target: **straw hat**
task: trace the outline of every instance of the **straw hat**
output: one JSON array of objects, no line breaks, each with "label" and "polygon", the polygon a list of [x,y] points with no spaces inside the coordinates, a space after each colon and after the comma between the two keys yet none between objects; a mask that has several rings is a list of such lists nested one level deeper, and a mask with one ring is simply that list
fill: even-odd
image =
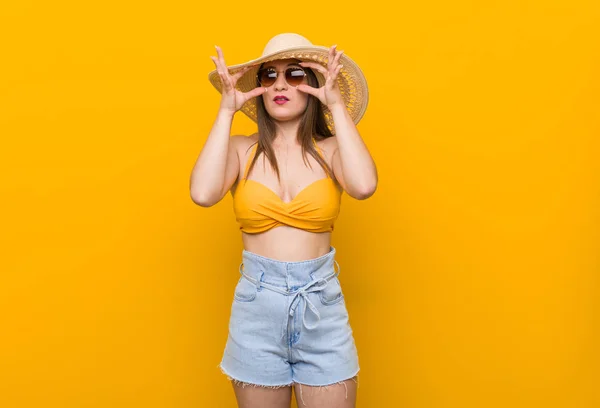
[{"label": "straw hat", "polygon": [[[230,74],[234,74],[246,66],[256,64],[251,68],[237,81],[236,88],[244,93],[256,88],[256,76],[261,63],[282,59],[294,58],[303,61],[313,61],[327,67],[329,47],[314,45],[303,36],[293,33],[283,33],[275,36],[268,41],[260,57],[242,64],[228,66]],[[339,63],[344,66],[340,71],[337,78],[339,88],[349,113],[355,124],[359,122],[366,110],[368,102],[368,88],[365,76],[357,64],[344,53],[340,56]],[[255,98],[251,98],[242,106],[241,111],[256,123],[257,121],[256,102]],[[221,94],[222,84],[218,73],[216,69],[209,73],[209,81]],[[322,104],[323,109],[328,127],[334,134],[334,129],[332,116],[328,108]],[[312,70],[317,78],[319,88],[325,84],[325,76],[316,70]]]}]

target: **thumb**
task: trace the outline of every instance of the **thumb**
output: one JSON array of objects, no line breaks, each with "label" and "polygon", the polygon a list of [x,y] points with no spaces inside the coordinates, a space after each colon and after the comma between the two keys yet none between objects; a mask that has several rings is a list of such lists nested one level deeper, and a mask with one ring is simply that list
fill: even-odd
[{"label": "thumb", "polygon": [[302,92],[307,93],[314,96],[317,96],[318,92],[318,89],[313,87],[309,85],[304,84],[300,84],[295,88]]},{"label": "thumb", "polygon": [[259,96],[265,93],[266,93],[267,89],[263,87],[257,87],[252,90],[245,93],[246,99],[248,100],[255,97]]}]

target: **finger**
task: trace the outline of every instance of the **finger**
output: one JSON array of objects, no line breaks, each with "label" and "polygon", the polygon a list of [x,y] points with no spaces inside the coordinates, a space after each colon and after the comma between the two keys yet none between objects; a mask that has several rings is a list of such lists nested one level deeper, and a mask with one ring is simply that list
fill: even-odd
[{"label": "finger", "polygon": [[219,59],[219,60],[225,69],[227,66],[224,59],[223,53],[220,47],[215,45]]},{"label": "finger", "polygon": [[221,80],[222,85],[224,90],[230,90],[233,86],[231,83],[230,77],[225,71],[224,73],[220,63],[216,57],[212,56],[211,57],[211,61],[212,59],[215,64],[217,68],[217,72]]},{"label": "finger", "polygon": [[220,75],[224,73],[224,71],[222,68],[222,66],[218,58],[219,57],[210,56],[211,59],[215,65],[216,69],[219,74]]},{"label": "finger", "polygon": [[324,74],[327,74],[327,69],[320,64],[313,62],[307,61],[305,62],[301,62],[298,64],[304,67],[305,66],[311,68],[313,68]]},{"label": "finger", "polygon": [[247,72],[250,68],[250,66],[246,66],[236,73],[237,74],[232,75],[232,79],[237,82],[237,80]]},{"label": "finger", "polygon": [[333,60],[328,69],[329,69],[329,77],[334,76],[339,63],[339,60],[343,51],[339,51],[341,52],[337,52]]},{"label": "finger", "polygon": [[311,86],[304,84],[300,84],[295,88],[302,92],[307,93],[316,97],[318,94],[318,88],[315,88]]},{"label": "finger", "polygon": [[341,57],[344,52],[343,50],[338,52],[337,53],[334,59],[333,66],[332,68],[335,69],[337,66]]},{"label": "finger", "polygon": [[230,77],[229,77],[224,74],[220,74],[221,80],[222,81],[224,90],[229,91],[233,88],[233,85],[230,80]]},{"label": "finger", "polygon": [[229,73],[229,69],[227,66],[224,58],[223,53],[220,47],[215,45],[216,51],[217,49],[218,59],[221,66],[221,70],[226,77],[231,78],[230,71]]},{"label": "finger", "polygon": [[[217,67],[218,69],[220,66],[220,61],[218,55],[215,57],[213,56],[210,57],[213,61]],[[218,54],[218,52],[216,53]],[[216,46],[215,47],[216,49]]]},{"label": "finger", "polygon": [[334,58],[335,50],[337,46],[338,45],[334,45],[330,47],[329,52],[327,64],[327,68],[330,69]]},{"label": "finger", "polygon": [[337,80],[338,75],[341,70],[343,66],[344,65],[338,65],[335,69],[333,74],[330,77],[333,81]]},{"label": "finger", "polygon": [[267,88],[261,87],[257,87],[250,91],[249,91],[244,94],[245,95],[247,99],[246,100],[259,96],[267,92]]},{"label": "finger", "polygon": [[216,57],[212,56],[210,56],[211,59],[215,65],[217,73],[219,76],[221,80],[223,88],[226,84],[223,78],[222,72],[220,66],[220,65]]}]

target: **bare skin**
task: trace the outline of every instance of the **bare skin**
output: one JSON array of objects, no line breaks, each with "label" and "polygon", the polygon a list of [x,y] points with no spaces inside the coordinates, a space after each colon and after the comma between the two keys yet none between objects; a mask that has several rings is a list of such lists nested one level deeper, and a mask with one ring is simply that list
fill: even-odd
[{"label": "bare skin", "polygon": [[[314,182],[327,176],[324,170],[312,156],[307,156],[311,168],[305,165],[302,156],[301,147],[296,139],[299,121],[308,101],[308,94],[297,89],[286,82],[283,75],[280,75],[274,84],[268,87],[265,93],[261,95],[268,113],[276,121],[278,128],[277,135],[273,145],[280,172],[281,183],[277,180],[277,176],[267,161],[258,160],[248,178],[261,183],[277,194],[283,202],[290,203],[305,188]],[[287,226],[281,226],[259,234],[250,234],[242,233],[244,248],[251,252],[278,260],[297,261],[316,258],[330,252],[331,232],[314,233]],[[242,177],[247,163],[250,158],[250,148],[258,139],[258,133],[237,141],[237,150],[240,166],[236,181],[231,189],[232,196]],[[337,144],[335,136],[316,142],[328,165],[333,168],[333,153]],[[300,66],[295,59],[273,61],[264,65],[281,71],[290,66]],[[281,107],[274,103],[273,98],[277,95],[285,95],[290,101]],[[337,180],[339,189],[343,189],[342,180]],[[308,87],[305,79],[303,85]],[[331,59],[337,61],[337,57]]]},{"label": "bare skin", "polygon": [[[252,252],[275,259],[291,261],[298,261],[315,258],[324,255],[329,251],[331,240],[331,233],[313,233],[287,226],[281,226],[258,234],[250,234],[242,233],[244,248]],[[267,161],[258,160],[248,179],[259,182],[271,189],[285,202],[289,202],[304,188],[316,180],[327,177],[325,172],[312,156],[307,157],[313,168],[312,173],[302,161],[300,146],[275,148],[278,163],[286,163],[280,166],[281,177],[283,186],[279,186],[276,176]],[[314,387],[297,383],[293,384],[298,407],[323,408],[350,408],[355,407],[357,388],[356,380],[349,379],[341,383],[334,384],[323,387]],[[289,408],[292,394],[292,385],[275,389],[238,384],[232,382],[239,408]],[[251,159],[249,147],[258,140],[258,133],[248,137],[239,138],[237,152],[240,158],[240,173],[236,182],[230,191],[233,196],[248,161]],[[326,162],[331,166],[331,148],[326,147],[328,139],[316,143],[322,151]]]},{"label": "bare skin", "polygon": [[[297,383],[293,384],[296,403],[299,408],[307,407],[312,408],[354,408],[356,404],[356,400],[358,384],[357,377],[342,382],[322,387],[314,387]],[[287,386],[274,389],[265,387],[257,387],[247,384],[242,384],[231,381],[239,408],[287,408],[291,407],[292,386]]]},{"label": "bare skin", "polygon": [[[221,78],[226,84],[220,110],[235,113],[249,97],[262,97],[267,111],[277,124],[277,134],[273,146],[280,172],[281,183],[266,159],[259,158],[248,178],[262,184],[273,191],[284,203],[289,203],[305,188],[312,183],[327,176],[326,172],[312,156],[306,156],[312,168],[307,167],[302,158],[301,148],[296,139],[300,118],[306,106],[309,92],[317,92],[313,89],[300,90],[287,84],[282,74],[273,85],[243,94],[233,88],[240,75],[232,76],[228,73],[221,50],[217,46],[218,58],[211,57],[221,74]],[[317,387],[297,383],[287,386],[272,388],[241,383],[232,379],[232,384],[239,408],[290,408],[293,386],[298,407],[323,408],[355,408],[357,389],[357,377],[338,383]],[[329,253],[332,233],[314,233],[287,226],[280,226],[258,234],[242,233],[244,248],[249,251],[269,258],[293,262],[316,258]],[[230,156],[226,170],[225,184],[233,195],[243,175],[251,153],[250,148],[258,139],[258,134],[231,137]],[[337,149],[336,137],[330,137],[317,142],[327,164],[334,169],[334,174],[341,175],[341,170],[334,157]],[[330,61],[334,61],[328,68],[333,82],[339,70],[337,63],[339,57],[333,46],[330,51]],[[341,99],[338,93],[321,89],[319,99],[333,103]],[[280,72],[297,60],[276,60],[268,64]],[[289,103],[279,106],[273,102],[274,95],[283,95],[289,98]],[[336,181],[338,188],[344,189],[344,180],[337,176]],[[200,200],[212,204],[217,200]]]},{"label": "bare skin", "polygon": [[291,405],[292,387],[288,386],[274,389],[263,387],[257,387],[250,385],[241,386],[232,381],[232,383],[238,406],[240,408],[289,408]]},{"label": "bare skin", "polygon": [[[325,254],[329,251],[331,240],[331,232],[315,233],[284,225],[258,234],[252,234],[242,233],[244,248],[251,252],[274,259],[289,261],[299,261],[316,258]],[[326,173],[312,156],[307,157],[313,168],[313,172],[307,168],[302,160],[300,146],[280,147],[275,147],[275,154],[280,167],[282,184],[280,187],[276,176],[268,161],[259,158],[248,178],[261,183],[273,191],[285,202],[290,202],[307,186],[317,180],[327,177]],[[232,196],[242,177],[246,165],[251,158],[248,149],[258,138],[258,134],[239,140],[240,170],[238,180],[231,190]],[[316,144],[322,149],[326,162],[330,163],[330,158],[323,141]]]}]

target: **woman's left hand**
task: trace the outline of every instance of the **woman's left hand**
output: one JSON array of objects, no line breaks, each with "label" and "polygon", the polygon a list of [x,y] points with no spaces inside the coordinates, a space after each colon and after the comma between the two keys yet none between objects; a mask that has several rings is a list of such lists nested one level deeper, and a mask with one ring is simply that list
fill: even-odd
[{"label": "woman's left hand", "polygon": [[318,88],[305,84],[298,85],[297,89],[301,91],[312,95],[316,97],[325,105],[330,108],[337,103],[342,104],[344,103],[337,81],[337,77],[340,71],[343,66],[339,64],[339,59],[344,51],[337,51],[335,45],[329,49],[329,56],[326,69],[321,64],[314,62],[302,62],[298,63],[303,67],[313,68],[323,74],[326,80],[325,84]]}]

